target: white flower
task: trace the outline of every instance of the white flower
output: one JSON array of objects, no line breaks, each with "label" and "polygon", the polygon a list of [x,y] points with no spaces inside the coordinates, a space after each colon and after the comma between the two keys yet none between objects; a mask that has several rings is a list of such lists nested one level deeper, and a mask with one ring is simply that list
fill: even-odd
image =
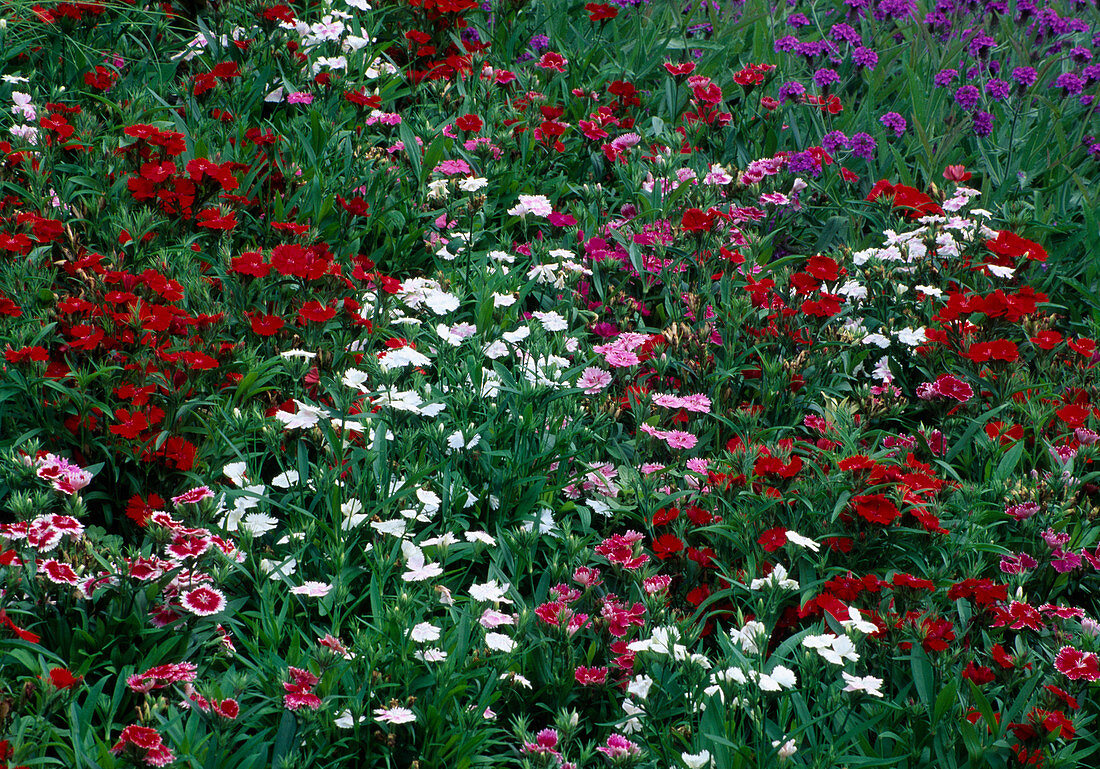
[{"label": "white flower", "polygon": [[651,688],[655,680],[646,675],[638,675],[633,678],[628,685],[628,693],[642,699],[646,699]]},{"label": "white flower", "polygon": [[814,540],[803,536],[796,532],[791,530],[786,530],[786,536],[789,542],[797,546],[807,548],[814,552],[820,551],[820,544]]},{"label": "white flower", "polygon": [[436,641],[440,638],[441,632],[440,628],[427,622],[420,622],[412,628],[411,637],[414,642],[420,643],[430,641]]},{"label": "white flower", "polygon": [[852,676],[846,672],[842,672],[843,680],[847,683],[842,691],[851,692],[864,692],[870,695],[878,697],[884,697],[881,688],[884,680],[869,676],[864,677]]},{"label": "white flower", "polygon": [[306,360],[311,360],[317,357],[317,353],[297,349],[293,349],[280,353],[280,356],[286,359],[300,358]]},{"label": "white flower", "polygon": [[794,672],[790,669],[777,664],[770,674],[765,674],[754,671],[750,671],[751,677],[755,680],[762,691],[775,692],[794,687],[797,683],[797,678]]},{"label": "white flower", "polygon": [[836,665],[843,665],[846,659],[854,662],[859,660],[859,656],[851,640],[848,636],[834,636],[829,647],[822,647],[817,649],[819,655],[827,661]]},{"label": "white flower", "polygon": [[769,576],[765,578],[754,579],[750,584],[750,589],[754,591],[759,590],[765,587],[774,586],[786,590],[797,590],[801,587],[798,582],[792,579],[789,579],[785,567],[781,564],[777,564]]},{"label": "white flower", "polygon": [[238,488],[243,487],[248,480],[247,473],[247,463],[243,462],[234,462],[225,465],[222,471],[226,478]]},{"label": "white flower", "polygon": [[413,711],[404,707],[392,707],[390,708],[378,708],[373,711],[376,720],[383,723],[396,724],[402,724],[416,721],[416,717]]},{"label": "white flower", "polygon": [[527,338],[531,332],[530,327],[525,325],[517,328],[513,331],[502,333],[502,339],[508,343],[515,344]]},{"label": "white flower", "polygon": [[772,743],[773,748],[777,749],[778,756],[782,759],[790,758],[792,756],[797,752],[797,747],[795,741],[792,739],[788,739],[785,743],[780,740],[774,740]]},{"label": "white flower", "polygon": [[[333,723],[337,728],[348,729],[352,728],[356,722],[350,710],[346,709],[339,714]],[[362,723],[366,721],[366,716],[360,716],[358,719],[358,723]]]},{"label": "white flower", "polygon": [[372,521],[370,526],[381,533],[399,537],[404,536],[407,528],[407,521],[400,519],[395,519],[387,521]]},{"label": "white flower", "polygon": [[514,294],[494,293],[493,296],[494,307],[500,308],[501,307],[508,307],[513,305],[518,300]]},{"label": "white flower", "polygon": [[420,548],[407,541],[402,541],[402,549],[406,559],[406,572],[402,574],[402,579],[407,582],[419,582],[443,575],[443,568],[438,564],[425,562],[425,556]]},{"label": "white flower", "polygon": [[898,341],[910,347],[915,347],[920,345],[927,341],[925,326],[915,329],[907,327],[896,333]]},{"label": "white flower", "polygon": [[849,607],[849,620],[842,620],[841,625],[846,629],[854,629],[865,634],[869,634],[878,632],[878,626],[871,622],[865,621],[862,618],[859,611],[854,607]]},{"label": "white flower", "polygon": [[872,344],[884,349],[889,346],[890,340],[882,334],[875,333],[868,335],[862,340],[864,344]]},{"label": "white flower", "polygon": [[308,429],[315,427],[321,418],[328,416],[323,410],[295,399],[293,400],[297,407],[297,412],[292,414],[281,410],[276,412],[275,416],[288,430],[297,428]]},{"label": "white flower", "polygon": [[292,470],[288,470],[274,477],[271,481],[271,485],[283,489],[288,489],[297,484],[300,478],[298,471]]},{"label": "white flower", "polygon": [[500,584],[495,579],[481,584],[472,584],[469,590],[469,594],[474,601],[481,602],[505,603],[510,604],[514,602],[504,596],[510,586],[509,583]]},{"label": "white flower", "polygon": [[332,585],[317,581],[305,581],[302,585],[291,588],[290,592],[297,595],[302,595],[321,598],[326,596],[332,589]]},{"label": "white flower", "polygon": [[496,545],[496,540],[486,532],[482,531],[468,531],[464,533],[464,537],[470,542],[481,542],[491,547]]},{"label": "white flower", "polygon": [[525,677],[518,673],[509,671],[499,676],[499,680],[506,681],[510,681],[529,690],[533,688],[531,682]]},{"label": "white flower", "polygon": [[278,564],[273,561],[266,559],[261,559],[260,564],[261,571],[269,575],[272,580],[290,576],[296,574],[297,560],[291,557]]},{"label": "white flower", "polygon": [[989,264],[985,267],[995,276],[1001,278],[1011,278],[1015,272],[1015,268],[992,264]]},{"label": "white flower", "polygon": [[419,367],[428,366],[432,363],[428,357],[407,346],[385,352],[379,359],[379,364],[383,370],[390,371],[412,365]]},{"label": "white flower", "polygon": [[510,637],[505,634],[497,632],[490,632],[485,635],[486,645],[492,650],[504,652],[511,652],[516,647],[516,642]]},{"label": "white flower", "polygon": [[366,372],[352,367],[345,371],[341,381],[347,387],[358,390],[364,393],[368,391],[365,384],[370,375]]},{"label": "white flower", "polygon": [[757,654],[760,650],[758,641],[766,639],[766,628],[761,622],[754,620],[750,620],[739,630],[731,630],[730,633],[731,640],[735,645],[739,645],[747,654]]},{"label": "white flower", "polygon": [[925,295],[933,297],[942,297],[943,291],[937,287],[922,285],[918,285],[914,287],[916,291]]},{"label": "white flower", "polygon": [[549,332],[558,332],[568,330],[568,322],[561,315],[556,312],[542,312],[536,311],[531,314],[539,320],[544,329]]},{"label": "white flower", "polygon": [[482,189],[488,185],[488,180],[480,177],[470,177],[464,179],[459,182],[459,188],[464,191],[473,193]]},{"label": "white flower", "polygon": [[713,765],[713,761],[710,752],[705,749],[696,754],[690,754],[686,752],[682,753],[681,758],[685,765],[689,769],[701,769]]},{"label": "white flower", "polygon": [[240,527],[251,533],[255,538],[274,530],[277,526],[278,520],[270,515],[260,512],[253,512],[246,515],[240,525]]},{"label": "white flower", "polygon": [[548,217],[553,211],[552,207],[548,198],[541,195],[520,195],[518,204],[512,208],[507,210],[510,215],[525,217],[528,213],[539,217]]},{"label": "white flower", "polygon": [[448,657],[447,652],[438,648],[433,647],[414,653],[416,658],[428,663],[442,662]]},{"label": "white flower", "polygon": [[424,298],[424,304],[437,315],[441,316],[457,310],[460,306],[460,300],[452,294],[441,291],[432,291]]}]

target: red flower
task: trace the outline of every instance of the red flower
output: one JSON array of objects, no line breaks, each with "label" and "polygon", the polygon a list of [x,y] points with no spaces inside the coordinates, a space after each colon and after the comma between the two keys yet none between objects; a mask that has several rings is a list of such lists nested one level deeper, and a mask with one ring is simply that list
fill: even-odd
[{"label": "red flower", "polygon": [[585,4],[585,8],[589,13],[589,17],[592,22],[614,19],[618,14],[618,9],[606,4],[600,3],[590,3]]},{"label": "red flower", "polygon": [[480,131],[483,126],[483,122],[480,117],[474,114],[465,114],[456,119],[456,124],[459,129],[465,131],[476,132]]},{"label": "red flower", "polygon": [[83,676],[74,676],[67,668],[55,667],[49,671],[50,682],[56,689],[66,689],[73,688],[80,684],[83,680]]},{"label": "red flower", "polygon": [[698,208],[689,208],[683,214],[681,224],[682,228],[687,232],[707,232],[713,227],[715,216],[709,212],[705,212]]},{"label": "red flower", "polygon": [[683,76],[690,75],[695,69],[697,65],[693,62],[689,62],[678,64],[667,62],[662,65],[670,75],[677,76]]},{"label": "red flower", "polygon": [[1083,337],[1078,339],[1068,341],[1069,347],[1083,357],[1090,357],[1096,352],[1096,342],[1092,339]]},{"label": "red flower", "polygon": [[763,548],[767,552],[773,552],[787,544],[786,527],[777,527],[764,531],[757,541]]},{"label": "red flower", "polygon": [[285,321],[280,317],[276,315],[257,315],[251,316],[251,327],[253,332],[261,336],[272,336],[285,326]]},{"label": "red flower", "polygon": [[851,497],[851,504],[855,507],[855,512],[869,522],[887,526],[891,524],[900,514],[895,504],[881,494],[859,495]]},{"label": "red flower", "polygon": [[336,313],[336,309],[331,307],[325,307],[315,300],[312,301],[305,303],[299,312],[297,320],[300,325],[304,325],[309,322],[326,322],[334,317]]},{"label": "red flower", "polygon": [[655,539],[652,546],[655,556],[659,559],[663,560],[668,558],[684,549],[684,542],[672,534],[663,534]]},{"label": "red flower", "polygon": [[1037,347],[1044,350],[1051,350],[1063,340],[1063,336],[1059,332],[1051,330],[1045,330],[1039,332],[1036,336],[1030,337],[1031,343]]},{"label": "red flower", "polygon": [[1046,262],[1048,254],[1039,244],[1021,237],[1007,230],[998,231],[997,238],[986,241],[986,247],[992,252],[1001,256],[1016,258],[1023,256],[1030,260],[1041,262]]},{"label": "red flower", "polygon": [[143,412],[139,411],[130,412],[123,409],[119,409],[115,411],[115,416],[119,423],[110,427],[108,431],[128,440],[134,440],[144,431],[150,426]]}]

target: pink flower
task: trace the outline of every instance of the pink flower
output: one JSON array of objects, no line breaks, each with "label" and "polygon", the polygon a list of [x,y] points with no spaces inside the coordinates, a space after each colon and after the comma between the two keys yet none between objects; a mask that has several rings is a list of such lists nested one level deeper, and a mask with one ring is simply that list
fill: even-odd
[{"label": "pink flower", "polygon": [[606,362],[613,367],[624,367],[637,365],[641,362],[639,357],[634,352],[616,348],[607,351],[604,355]]},{"label": "pink flower", "polygon": [[621,735],[612,733],[608,738],[605,746],[601,746],[596,749],[603,753],[611,759],[616,759],[640,755],[641,749],[637,744],[632,742]]},{"label": "pink flower", "polygon": [[1058,671],[1072,680],[1084,679],[1090,682],[1100,680],[1100,661],[1095,654],[1082,652],[1072,647],[1064,646],[1059,651],[1054,662],[1055,667]]},{"label": "pink flower", "polygon": [[226,597],[219,591],[206,585],[202,585],[181,595],[181,604],[190,612],[199,616],[209,616],[224,610],[227,604]]},{"label": "pink flower", "polygon": [[205,486],[200,486],[191,489],[178,496],[172,498],[172,502],[177,507],[184,504],[196,504],[201,501],[213,497],[214,495],[213,491]]},{"label": "pink flower", "polygon": [[585,394],[596,394],[605,388],[613,380],[610,373],[596,367],[587,367],[582,373],[577,382],[577,386],[584,388]]},{"label": "pink flower", "polygon": [[697,438],[693,434],[683,431],[667,431],[663,437],[664,437],[670,448],[689,449],[693,448],[697,443]]},{"label": "pink flower", "polygon": [[667,590],[671,582],[671,577],[667,575],[654,575],[643,580],[643,587],[647,595],[655,595]]},{"label": "pink flower", "polygon": [[599,585],[602,581],[599,570],[593,567],[579,566],[574,571],[572,577],[575,582],[585,587],[593,587]]},{"label": "pink flower", "polygon": [[313,100],[313,95],[308,92],[293,92],[287,95],[286,100],[288,104],[311,104]]},{"label": "pink flower", "polygon": [[592,667],[578,666],[575,670],[575,679],[577,683],[583,686],[604,684],[607,680],[608,670],[606,667]]},{"label": "pink flower", "polygon": [[541,57],[536,66],[545,69],[550,69],[564,73],[569,60],[555,52],[546,52]]},{"label": "pink flower", "polygon": [[552,729],[542,729],[536,736],[536,742],[525,742],[523,748],[524,752],[540,755],[551,755],[558,756],[559,754],[556,748],[559,741],[559,736],[556,730]]},{"label": "pink flower", "polygon": [[442,175],[449,176],[463,174],[469,174],[471,170],[470,166],[463,160],[459,159],[457,160],[445,160],[438,164],[434,170]]},{"label": "pink flower", "polygon": [[55,584],[65,584],[73,586],[77,585],[78,581],[78,576],[70,564],[60,562],[54,559],[49,559],[38,562],[37,566],[40,571],[47,579]]},{"label": "pink flower", "polygon": [[311,597],[325,597],[332,589],[332,585],[317,581],[305,581],[303,585],[292,588],[290,592],[297,595],[303,595]]}]

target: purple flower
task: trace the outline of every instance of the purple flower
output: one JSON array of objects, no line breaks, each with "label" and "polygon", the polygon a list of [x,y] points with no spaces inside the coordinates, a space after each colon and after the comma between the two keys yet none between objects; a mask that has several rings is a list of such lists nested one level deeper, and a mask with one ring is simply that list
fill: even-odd
[{"label": "purple flower", "polygon": [[839,74],[834,70],[826,68],[822,68],[815,71],[813,78],[814,83],[820,88],[826,88],[840,80]]},{"label": "purple flower", "polygon": [[972,110],[978,103],[980,99],[980,92],[974,85],[965,85],[958,88],[955,93],[955,101],[963,110],[968,111]]},{"label": "purple flower", "polygon": [[958,71],[954,69],[944,69],[937,73],[934,77],[933,81],[936,86],[941,87],[948,87],[958,76]]},{"label": "purple flower", "polygon": [[1071,49],[1069,52],[1071,59],[1077,63],[1082,64],[1086,64],[1092,60],[1092,53],[1086,48],[1079,46]]},{"label": "purple flower", "polygon": [[773,48],[776,53],[783,52],[789,52],[794,51],[799,42],[798,38],[792,35],[787,35],[776,40],[774,44]]},{"label": "purple flower", "polygon": [[993,115],[987,112],[981,111],[976,111],[973,116],[973,125],[975,134],[980,137],[984,137],[988,136],[992,133],[993,123]]},{"label": "purple flower", "polygon": [[857,46],[861,44],[862,40],[861,36],[856,30],[846,23],[837,23],[832,26],[830,30],[830,35],[832,39],[838,42],[845,42]]},{"label": "purple flower", "polygon": [[1062,88],[1065,95],[1075,95],[1080,93],[1084,90],[1085,82],[1083,78],[1076,74],[1071,72],[1061,74],[1057,77],[1052,85],[1054,87]]},{"label": "purple flower", "polygon": [[847,146],[848,142],[848,138],[843,132],[834,130],[826,134],[821,141],[821,146],[828,152],[834,154],[839,150]]},{"label": "purple flower", "polygon": [[1083,68],[1082,75],[1085,79],[1086,85],[1090,85],[1100,80],[1100,64],[1092,64]]},{"label": "purple flower", "polygon": [[899,137],[904,134],[907,126],[906,120],[898,112],[888,112],[880,117],[879,122],[887,128],[893,130],[896,136]]},{"label": "purple flower", "polygon": [[529,47],[536,51],[542,51],[549,47],[550,42],[548,36],[541,34],[535,34],[530,40]]},{"label": "purple flower", "polygon": [[878,62],[878,57],[876,51],[861,46],[854,49],[852,53],[852,61],[858,66],[873,71]]},{"label": "purple flower", "polygon": [[1031,67],[1018,67],[1013,70],[1012,77],[1015,82],[1022,88],[1027,88],[1033,85],[1037,79],[1037,73],[1035,69]]},{"label": "purple flower", "polygon": [[812,155],[805,151],[792,154],[787,160],[787,170],[792,174],[810,173],[815,177],[819,175],[819,168]]},{"label": "purple flower", "polygon": [[863,131],[855,134],[849,139],[848,146],[853,155],[857,156],[869,161],[874,161],[874,155],[877,145],[873,137]]},{"label": "purple flower", "polygon": [[987,95],[994,100],[999,101],[1006,99],[1009,95],[1011,90],[1010,84],[1004,80],[996,79],[991,79],[986,83],[985,90]]},{"label": "purple flower", "polygon": [[786,20],[788,25],[795,28],[810,26],[811,24],[810,20],[802,13],[796,13],[790,15]]},{"label": "purple flower", "polygon": [[980,59],[986,57],[991,49],[996,45],[996,41],[991,37],[983,32],[980,32],[972,38],[968,46],[968,53],[973,58]]},{"label": "purple flower", "polygon": [[784,103],[788,101],[795,102],[805,93],[805,87],[800,83],[796,81],[789,81],[781,86],[778,92],[779,100]]}]

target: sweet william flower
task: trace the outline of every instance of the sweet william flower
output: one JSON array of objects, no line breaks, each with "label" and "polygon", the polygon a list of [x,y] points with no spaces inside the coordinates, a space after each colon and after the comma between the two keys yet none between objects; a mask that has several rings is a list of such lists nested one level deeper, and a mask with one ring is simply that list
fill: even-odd
[{"label": "sweet william flower", "polygon": [[396,725],[415,722],[416,718],[415,714],[411,709],[398,706],[392,706],[388,708],[379,708],[374,710],[373,713],[375,720],[381,723]]}]

